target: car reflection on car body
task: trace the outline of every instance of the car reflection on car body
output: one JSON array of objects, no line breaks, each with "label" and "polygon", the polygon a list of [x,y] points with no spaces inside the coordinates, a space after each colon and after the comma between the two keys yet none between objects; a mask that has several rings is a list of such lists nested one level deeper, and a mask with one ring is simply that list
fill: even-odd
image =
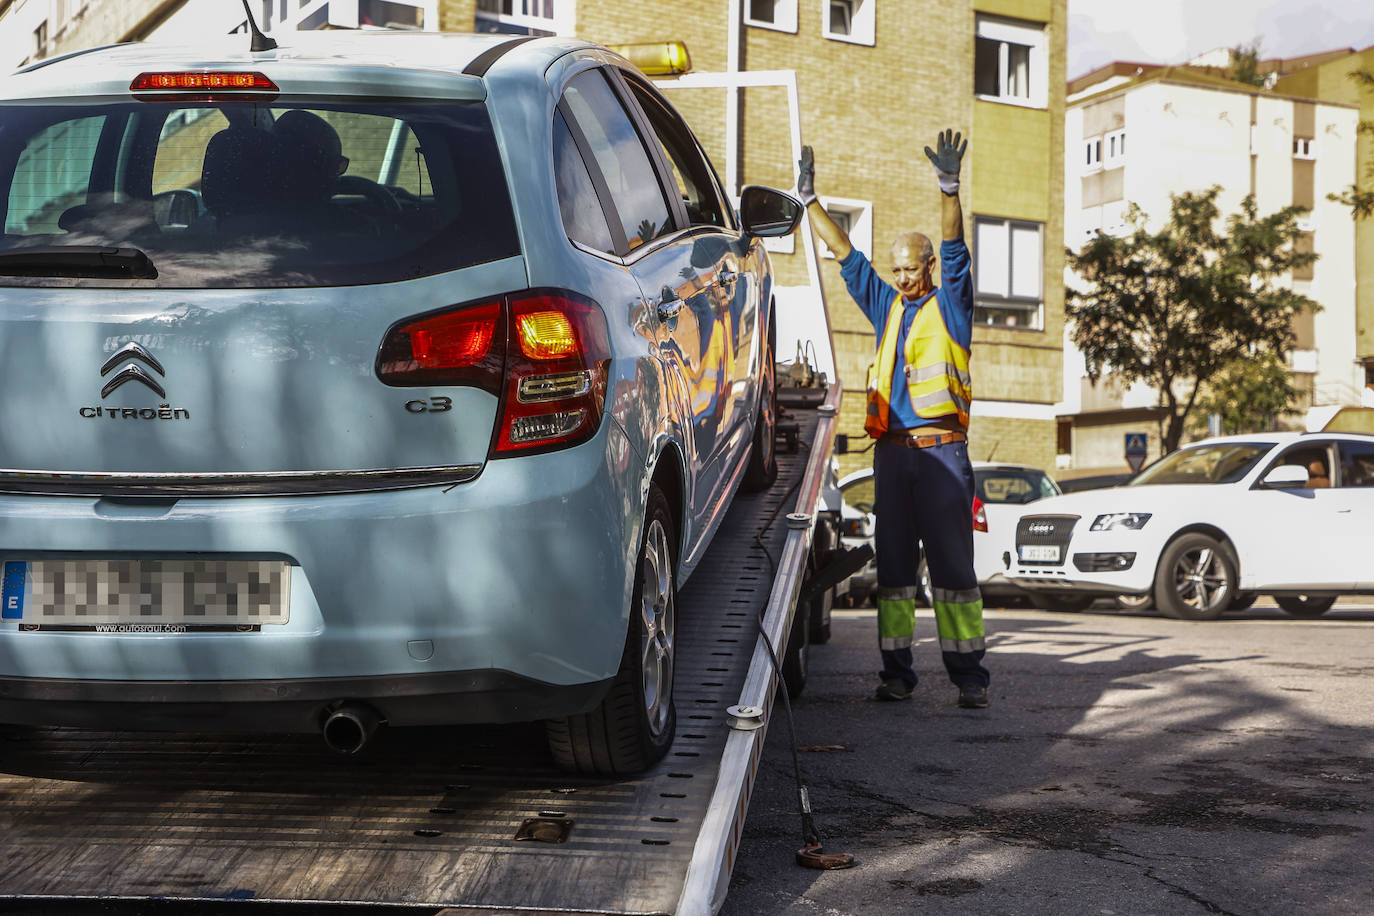
[{"label": "car reflection on car body", "polygon": [[1165,456],[1122,487],[1064,495],[1041,503],[1018,523],[1010,579],[1036,593],[1071,589],[1088,598],[1097,595],[1149,596],[1166,615],[1205,621],[1251,604],[1257,594],[1271,594],[1288,614],[1301,617],[1321,616],[1341,594],[1374,592],[1374,457],[1374,436],[1332,433],[1269,433],[1208,439]]},{"label": "car reflection on car body", "polygon": [[765,488],[775,476],[774,278],[762,237],[790,234],[803,211],[787,194],[745,187],[737,210],[686,122],[633,64],[601,47],[575,40],[380,32],[294,33],[281,49],[252,53],[243,35],[200,48],[123,45],[41,62],[0,86],[0,182],[9,188],[0,248],[0,319],[10,380],[3,404],[9,426],[0,467],[5,613],[0,629],[0,721],[77,726],[321,732],[338,751],[357,752],[377,726],[546,720],[553,756],[568,769],[605,774],[639,771],[664,755],[674,736],[675,591],[697,566],[737,488]]}]

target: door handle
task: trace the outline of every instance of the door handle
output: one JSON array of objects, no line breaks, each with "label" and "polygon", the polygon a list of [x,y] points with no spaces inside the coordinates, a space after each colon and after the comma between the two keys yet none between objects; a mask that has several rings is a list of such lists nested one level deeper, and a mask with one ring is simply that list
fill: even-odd
[{"label": "door handle", "polygon": [[671,287],[664,286],[661,291],[657,309],[657,313],[661,321],[669,321],[677,317],[683,308],[683,301]]}]

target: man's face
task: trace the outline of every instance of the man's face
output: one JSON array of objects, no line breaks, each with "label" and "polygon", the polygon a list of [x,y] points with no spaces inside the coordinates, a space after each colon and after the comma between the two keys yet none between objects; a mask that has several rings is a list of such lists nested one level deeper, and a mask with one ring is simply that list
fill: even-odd
[{"label": "man's face", "polygon": [[929,292],[932,287],[932,273],[936,259],[933,254],[922,255],[922,249],[905,242],[898,242],[892,248],[894,281],[897,289],[906,299],[917,298]]}]

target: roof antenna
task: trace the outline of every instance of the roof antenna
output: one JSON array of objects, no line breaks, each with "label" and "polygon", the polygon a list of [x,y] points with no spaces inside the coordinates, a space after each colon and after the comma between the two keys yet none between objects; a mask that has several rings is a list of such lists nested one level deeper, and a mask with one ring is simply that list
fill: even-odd
[{"label": "roof antenna", "polygon": [[242,0],[247,19],[247,23],[252,36],[250,48],[251,52],[262,52],[276,49],[278,45],[276,41],[262,33],[255,20],[249,6],[248,0]]}]

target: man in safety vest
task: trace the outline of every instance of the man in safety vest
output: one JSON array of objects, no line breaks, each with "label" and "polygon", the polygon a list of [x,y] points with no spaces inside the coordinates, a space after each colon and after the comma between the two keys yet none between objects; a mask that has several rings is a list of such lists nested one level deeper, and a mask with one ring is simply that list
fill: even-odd
[{"label": "man in safety vest", "polygon": [[878,333],[877,357],[869,373],[865,430],[876,440],[874,462],[879,635],[883,669],[876,695],[879,700],[908,699],[917,681],[911,654],[917,593],[918,541],[924,546],[942,655],[950,679],[959,687],[958,706],[985,708],[989,675],[982,663],[985,652],[982,601],[973,564],[972,515],[974,480],[966,448],[971,396],[969,361],[972,333],[973,289],[958,190],[960,166],[968,142],[946,130],[926,153],[935,166],[942,197],[941,287],[932,285],[937,256],[928,237],[914,231],[900,236],[892,245],[894,287],[883,280],[816,199],[813,150],[803,147],[797,188],[815,229],[839,260],[846,287]]}]

